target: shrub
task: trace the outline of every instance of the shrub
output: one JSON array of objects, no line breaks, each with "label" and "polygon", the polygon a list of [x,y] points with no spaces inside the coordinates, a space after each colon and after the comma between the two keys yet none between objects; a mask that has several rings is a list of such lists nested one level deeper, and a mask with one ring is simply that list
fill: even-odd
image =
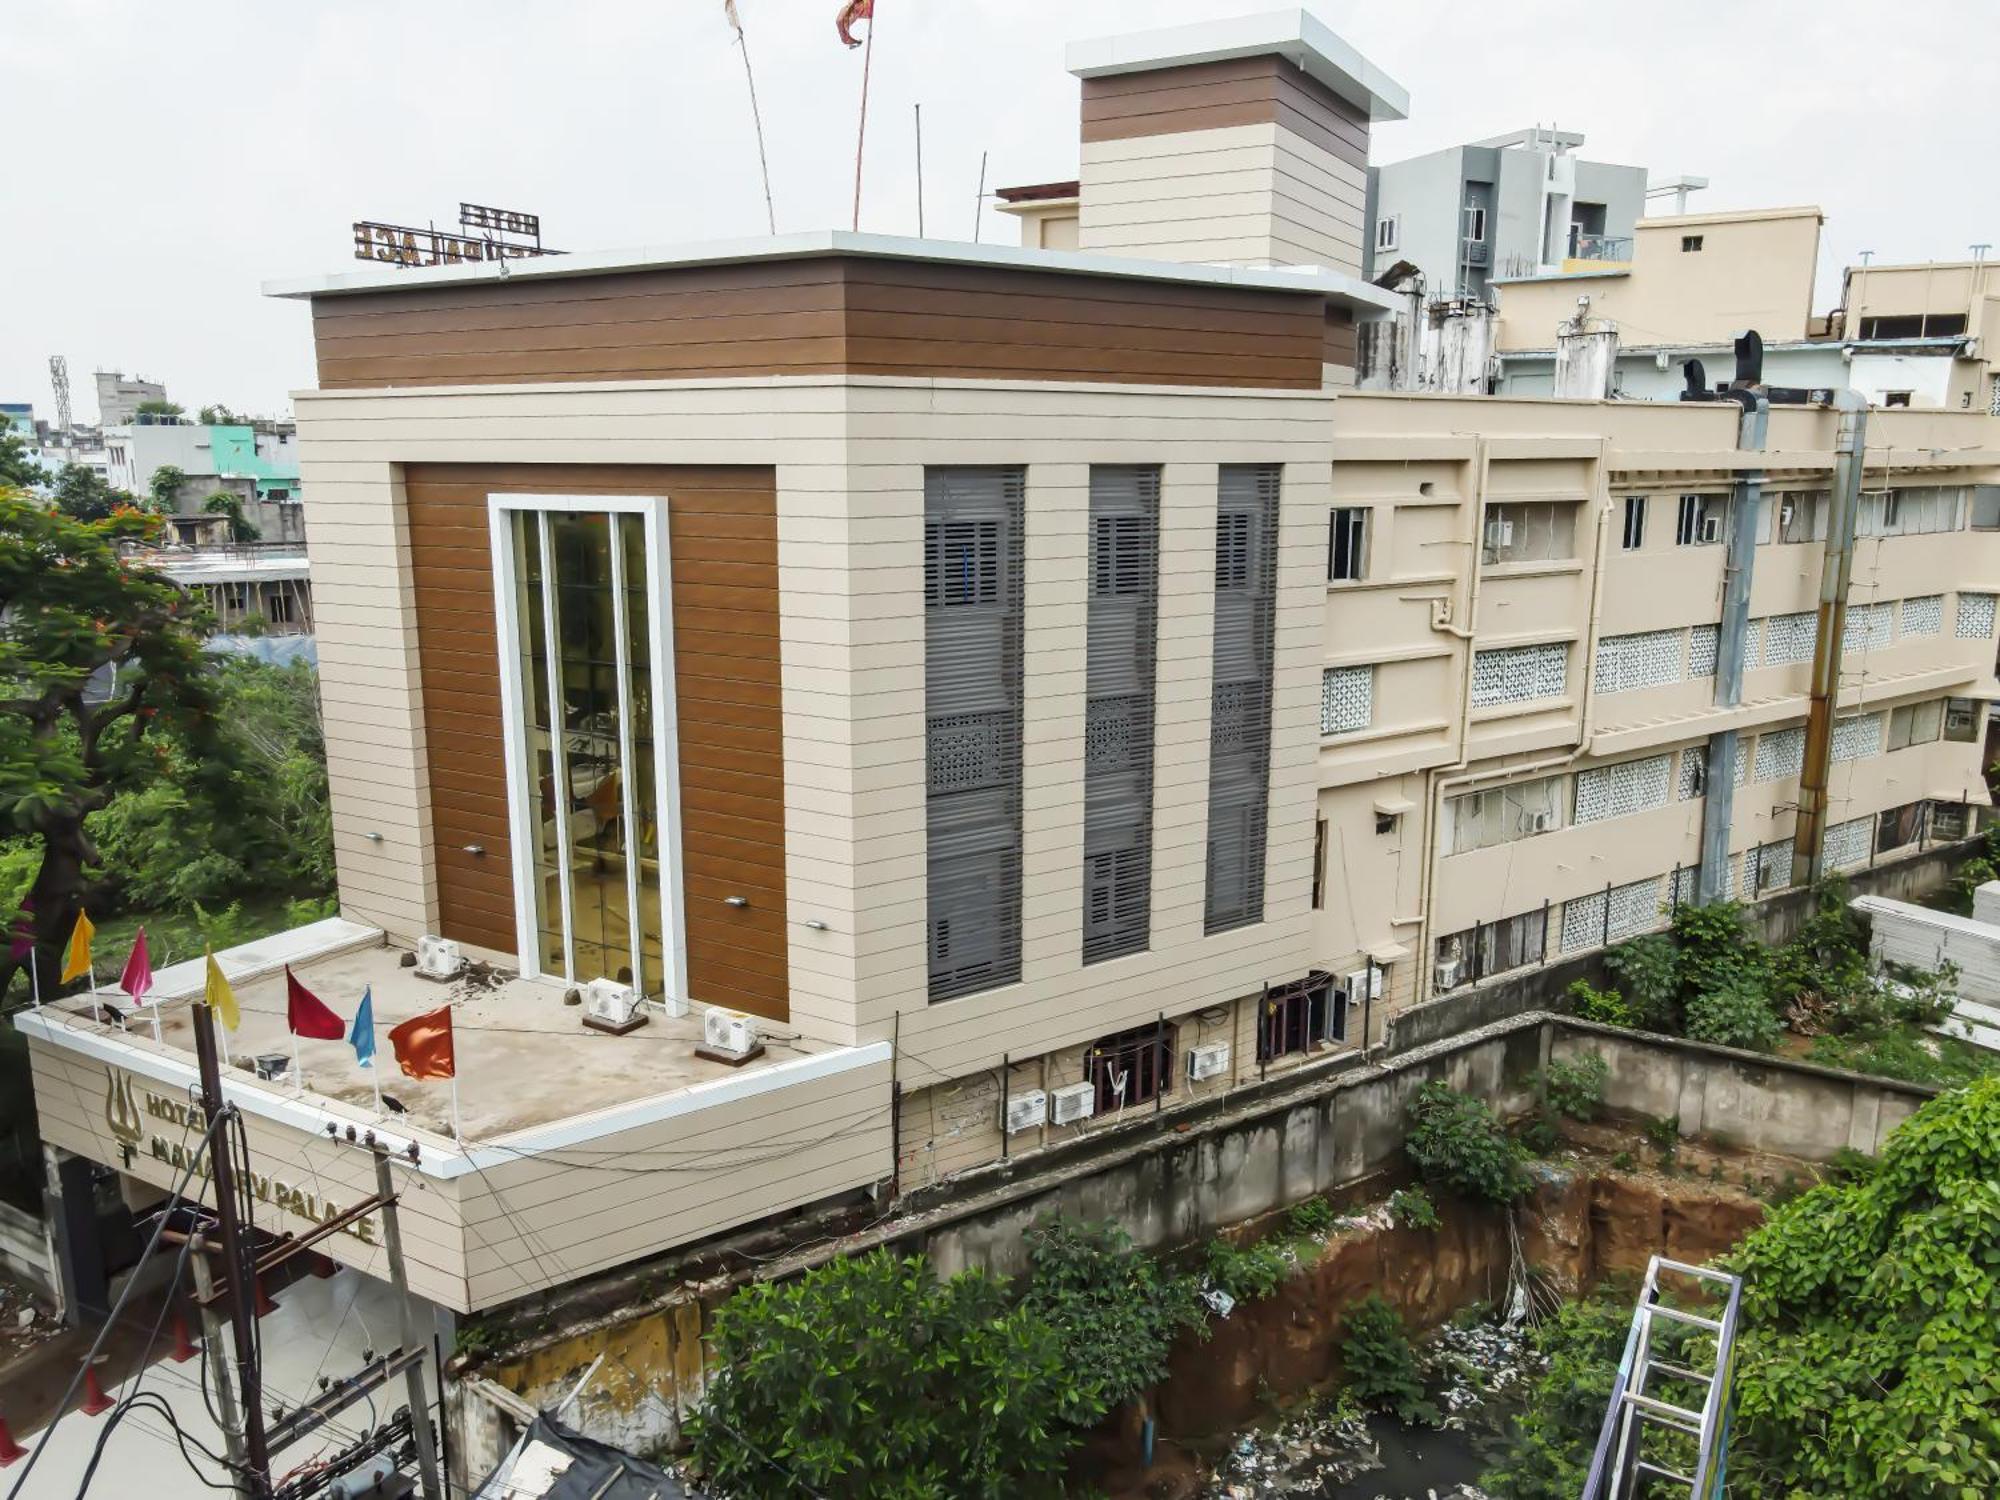
[{"label": "shrub", "polygon": [[1336,1215],[1332,1204],[1326,1198],[1314,1197],[1302,1201],[1292,1207],[1287,1216],[1287,1224],[1292,1233],[1302,1236],[1323,1237],[1335,1223]]},{"label": "shrub", "polygon": [[1079,1403],[1063,1340],[1033,1308],[1013,1305],[1004,1282],[973,1270],[940,1283],[923,1259],[878,1252],[834,1261],[791,1283],[745,1286],[717,1314],[713,1339],[717,1359],[702,1406],[686,1424],[696,1461],[718,1489],[744,1500],[790,1500],[803,1489],[839,1500],[974,1497],[979,1500],[1054,1493],[1056,1474],[1076,1435],[1062,1417]]},{"label": "shrub", "polygon": [[1112,1224],[1088,1224],[1057,1218],[1038,1223],[1028,1234],[1030,1271],[1022,1305],[1055,1330],[1073,1390],[1063,1412],[1064,1419],[1079,1427],[1093,1426],[1115,1408],[1165,1377],[1168,1354],[1179,1332],[1206,1328],[1195,1282],[1189,1277],[1174,1274],[1153,1257],[1134,1252],[1125,1233]]},{"label": "shrub", "polygon": [[1555,1112],[1546,1108],[1537,1108],[1520,1127],[1517,1138],[1524,1149],[1535,1156],[1544,1157],[1553,1153],[1561,1144],[1560,1124]]},{"label": "shrub", "polygon": [[1512,1424],[1509,1445],[1503,1459],[1479,1478],[1480,1488],[1501,1500],[1573,1500],[1583,1489],[1592,1449],[1627,1336],[1631,1314],[1631,1295],[1608,1290],[1588,1302],[1566,1304],[1535,1328],[1531,1342],[1546,1364],[1525,1408]]},{"label": "shrub", "polygon": [[1521,1196],[1528,1188],[1519,1146],[1509,1138],[1493,1111],[1482,1101],[1458,1092],[1439,1079],[1423,1085],[1408,1106],[1409,1127],[1405,1140],[1405,1152],[1421,1176],[1428,1182],[1470,1198],[1505,1203]]},{"label": "shrub", "polygon": [[1680,1017],[1680,984],[1678,954],[1673,940],[1662,934],[1649,934],[1610,948],[1603,957],[1607,970],[1620,981],[1622,994],[1634,1024],[1650,1030],[1678,1032]]},{"label": "shrub", "polygon": [[1293,1263],[1282,1248],[1273,1242],[1266,1241],[1241,1249],[1228,1240],[1218,1238],[1208,1245],[1205,1258],[1205,1268],[1209,1281],[1238,1301],[1260,1300],[1273,1294],[1290,1273]]},{"label": "shrub", "polygon": [[1601,1111],[1609,1074],[1608,1064],[1598,1054],[1586,1053],[1571,1059],[1552,1061],[1539,1080],[1546,1093],[1548,1105],[1562,1115],[1584,1122],[1594,1120]]},{"label": "shrub", "polygon": [[1403,1227],[1437,1230],[1441,1223],[1436,1207],[1429,1195],[1419,1187],[1394,1191],[1388,1202],[1388,1210],[1393,1222]]},{"label": "shrub", "polygon": [[1701,994],[1688,1002],[1686,1010],[1686,1034],[1692,1039],[1749,1050],[1765,1051],[1774,1046],[1782,1029],[1778,1016],[1773,1012],[1763,990],[1748,980],[1737,980]]},{"label": "shrub", "polygon": [[1624,1027],[1635,1027],[1640,1019],[1637,1010],[1615,989],[1597,990],[1582,979],[1572,983],[1566,992],[1575,1014],[1581,1019]]},{"label": "shrub", "polygon": [[1345,1319],[1340,1349],[1347,1391],[1364,1404],[1394,1412],[1402,1421],[1435,1424],[1440,1420],[1436,1407],[1427,1401],[1414,1354],[1400,1314],[1379,1295],[1372,1293],[1351,1307]]}]

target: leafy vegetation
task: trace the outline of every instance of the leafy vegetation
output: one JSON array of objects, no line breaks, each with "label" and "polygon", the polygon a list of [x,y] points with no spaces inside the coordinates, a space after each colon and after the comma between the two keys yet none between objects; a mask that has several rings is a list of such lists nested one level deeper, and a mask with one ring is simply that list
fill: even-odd
[{"label": "leafy vegetation", "polygon": [[1388,1211],[1393,1222],[1402,1227],[1436,1230],[1441,1226],[1441,1220],[1433,1200],[1422,1188],[1408,1188],[1392,1193],[1388,1202]]},{"label": "leafy vegetation", "polygon": [[1621,1027],[1636,1027],[1641,1019],[1638,1012],[1617,990],[1599,990],[1580,979],[1571,984],[1566,992],[1575,1015],[1582,1019]]},{"label": "leafy vegetation", "polygon": [[1591,1454],[1627,1336],[1631,1312],[1630,1295],[1608,1287],[1587,1301],[1568,1303],[1534,1329],[1531,1342],[1546,1366],[1513,1426],[1512,1442],[1504,1458],[1481,1477],[1480,1487],[1501,1500],[1573,1500],[1583,1489]]},{"label": "leafy vegetation", "polygon": [[136,509],[139,503],[130,492],[111,486],[105,478],[90,468],[70,462],[59,471],[49,488],[57,509],[73,520],[84,522],[109,521],[123,511]]},{"label": "leafy vegetation", "polygon": [[261,540],[261,529],[245,517],[242,498],[231,491],[219,490],[209,495],[202,504],[203,513],[225,516],[229,521],[232,543],[249,543]]},{"label": "leafy vegetation", "polygon": [[1436,1425],[1441,1415],[1427,1397],[1417,1360],[1400,1314],[1378,1294],[1372,1293],[1350,1307],[1343,1324],[1340,1348],[1346,1390],[1366,1405],[1393,1412],[1401,1421]]},{"label": "leafy vegetation", "polygon": [[1322,1197],[1313,1197],[1302,1200],[1287,1212],[1287,1226],[1291,1233],[1298,1236],[1323,1237],[1331,1230],[1337,1218],[1332,1202]]},{"label": "leafy vegetation", "polygon": [[1583,1053],[1572,1059],[1552,1061],[1539,1077],[1550,1107],[1561,1115],[1583,1122],[1595,1120],[1601,1112],[1609,1076],[1609,1066],[1602,1057],[1593,1053]]},{"label": "leafy vegetation", "polygon": [[1746,1050],[1767,1051],[1773,1048],[1783,1028],[1763,989],[1749,979],[1738,979],[1696,995],[1685,1007],[1685,1034],[1692,1039]]},{"label": "leafy vegetation", "polygon": [[1209,1281],[1238,1301],[1255,1301],[1272,1295],[1290,1273],[1294,1262],[1282,1246],[1268,1239],[1246,1247],[1239,1247],[1226,1239],[1219,1238],[1210,1242],[1205,1253],[1204,1268]]},{"label": "leafy vegetation", "polygon": [[1482,1100],[1456,1091],[1440,1079],[1425,1084],[1408,1104],[1405,1152],[1424,1181],[1471,1199],[1503,1203],[1519,1198],[1528,1188],[1520,1147],[1510,1138],[1492,1109]]}]

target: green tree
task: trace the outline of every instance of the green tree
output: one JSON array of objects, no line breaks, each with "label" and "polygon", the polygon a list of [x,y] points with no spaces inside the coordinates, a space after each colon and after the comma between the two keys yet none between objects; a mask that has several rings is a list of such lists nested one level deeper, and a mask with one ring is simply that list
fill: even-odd
[{"label": "green tree", "polygon": [[85,466],[69,463],[58,473],[51,490],[55,504],[63,512],[74,519],[87,522],[106,520],[120,511],[137,509],[137,501],[129,492],[112,487],[102,476]]},{"label": "green tree", "polygon": [[168,423],[178,421],[184,414],[184,407],[178,403],[162,399],[150,399],[139,403],[134,409],[135,417]]},{"label": "green tree", "polygon": [[1405,1152],[1420,1175],[1432,1185],[1442,1186],[1469,1199],[1508,1203],[1524,1194],[1530,1185],[1523,1167],[1521,1148],[1506,1133],[1499,1119],[1483,1100],[1454,1090],[1444,1080],[1431,1080],[1408,1102]]},{"label": "green tree", "polygon": [[688,1431],[698,1465],[721,1491],[740,1500],[789,1500],[808,1492],[839,1500],[997,1500],[1059,1493],[1058,1469],[1076,1437],[1061,1417],[1075,1397],[1060,1338],[1032,1308],[1013,1305],[1004,1282],[976,1270],[939,1282],[926,1261],[878,1252],[834,1261],[791,1283],[746,1286],[719,1311],[713,1335],[717,1365]]},{"label": "green tree", "polygon": [[234,413],[224,404],[217,403],[202,406],[199,410],[198,419],[202,425],[242,425],[244,419]]},{"label": "green tree", "polygon": [[29,443],[16,431],[0,428],[0,486],[24,490],[38,487],[46,481],[47,474],[34,460]]},{"label": "green tree", "polygon": [[174,513],[179,490],[186,482],[188,477],[184,470],[174,465],[160,465],[153,473],[148,482],[148,489],[153,508],[158,514],[169,515]]},{"label": "green tree", "polygon": [[203,504],[204,513],[226,516],[229,521],[232,541],[238,543],[256,542],[261,539],[261,530],[245,517],[241,497],[229,491],[217,491],[209,496]]},{"label": "green tree", "polygon": [[[29,893],[40,973],[54,974],[56,955],[100,873],[99,854],[86,826],[91,816],[157,781],[175,743],[195,749],[189,773],[197,781],[209,772],[199,748],[214,741],[213,680],[200,650],[208,619],[196,599],[155,573],[121,560],[117,544],[150,539],[159,522],[135,511],[83,522],[14,491],[0,491],[0,744],[0,827],[39,843],[40,863]],[[0,958],[0,994],[4,994],[20,964]]]}]

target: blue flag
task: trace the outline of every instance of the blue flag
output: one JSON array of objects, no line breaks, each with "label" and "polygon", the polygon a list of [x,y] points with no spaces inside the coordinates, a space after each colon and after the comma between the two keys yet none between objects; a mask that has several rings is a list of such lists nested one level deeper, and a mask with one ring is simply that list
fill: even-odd
[{"label": "blue flag", "polygon": [[375,1050],[374,1024],[372,1010],[372,987],[364,988],[364,995],[352,1025],[348,1038],[355,1051],[358,1065],[365,1067],[372,1066]]}]

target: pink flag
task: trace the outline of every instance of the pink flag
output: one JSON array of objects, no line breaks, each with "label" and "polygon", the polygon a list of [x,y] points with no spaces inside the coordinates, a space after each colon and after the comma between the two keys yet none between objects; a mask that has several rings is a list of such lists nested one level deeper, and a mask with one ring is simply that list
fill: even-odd
[{"label": "pink flag", "polygon": [[119,982],[135,1007],[142,1005],[154,982],[145,930],[141,925],[136,934],[133,947]]}]

